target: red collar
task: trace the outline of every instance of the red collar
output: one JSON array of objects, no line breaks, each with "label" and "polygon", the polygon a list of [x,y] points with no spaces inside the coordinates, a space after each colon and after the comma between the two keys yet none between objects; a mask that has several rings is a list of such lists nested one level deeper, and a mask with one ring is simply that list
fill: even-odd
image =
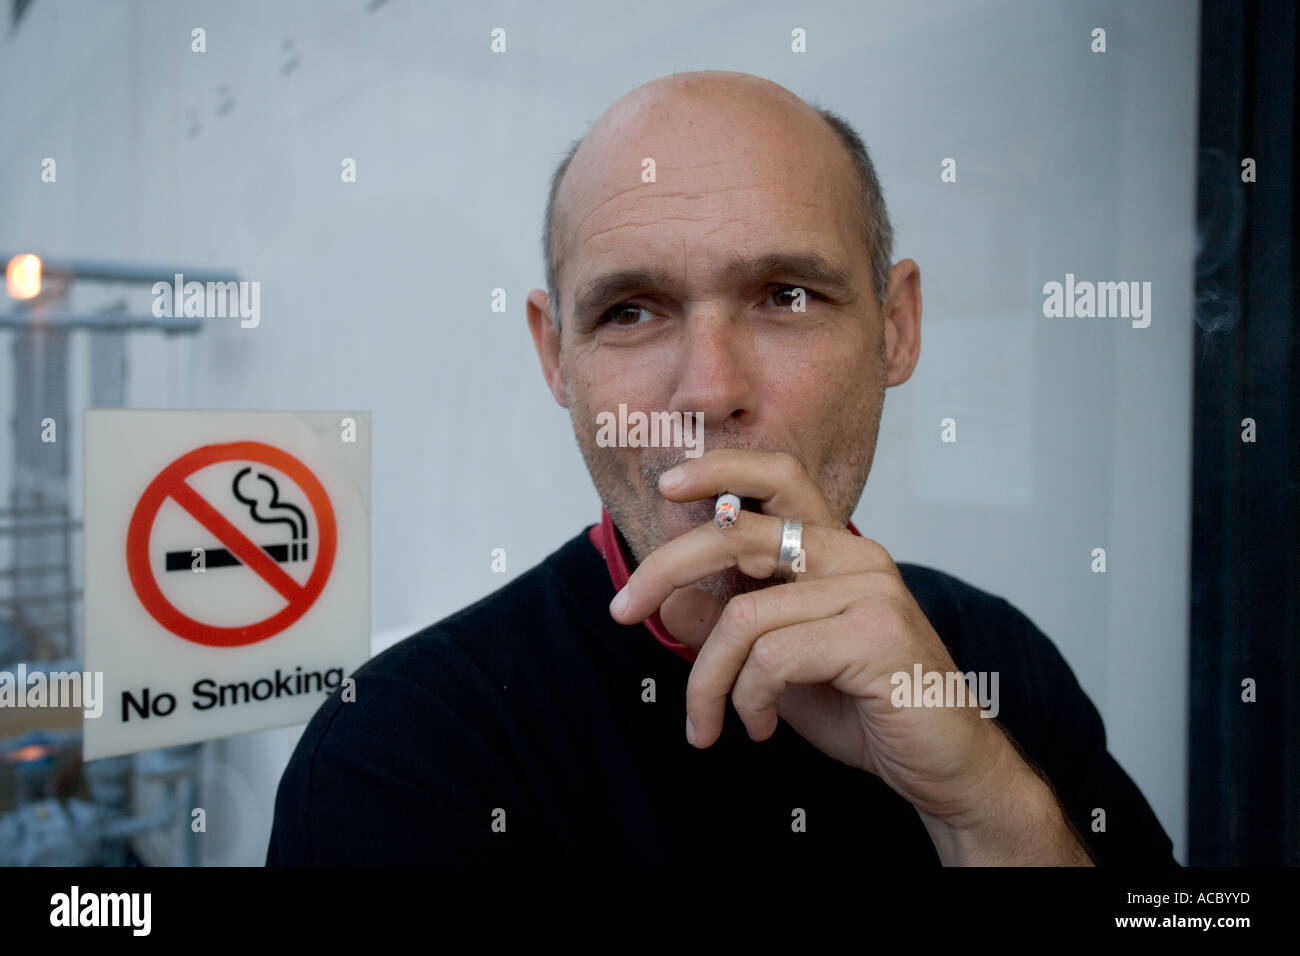
[{"label": "red collar", "polygon": [[[621,590],[630,577],[630,566],[623,541],[607,510],[602,508],[602,521],[589,530],[589,540],[604,559],[615,591]],[[694,662],[697,653],[676,640],[667,632],[657,611],[644,621],[644,625],[659,643],[689,662]],[[846,528],[854,534],[862,536],[850,520]]]}]

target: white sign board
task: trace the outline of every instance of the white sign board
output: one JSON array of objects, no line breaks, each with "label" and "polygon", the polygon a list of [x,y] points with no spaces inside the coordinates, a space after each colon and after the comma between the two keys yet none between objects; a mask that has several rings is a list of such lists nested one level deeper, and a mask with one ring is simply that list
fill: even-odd
[{"label": "white sign board", "polygon": [[103,674],[103,713],[83,720],[85,760],[305,722],[370,654],[370,414],[365,412],[252,412],[86,409],[84,421],[85,463],[84,553],[85,671]]}]

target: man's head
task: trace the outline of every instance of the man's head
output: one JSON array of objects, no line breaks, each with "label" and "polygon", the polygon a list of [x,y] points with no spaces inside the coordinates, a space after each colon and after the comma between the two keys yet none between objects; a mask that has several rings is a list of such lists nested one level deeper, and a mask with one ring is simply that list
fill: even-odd
[{"label": "man's head", "polygon": [[[787,451],[799,459],[844,523],[850,519],[871,469],[885,388],[908,379],[919,353],[920,273],[909,259],[889,268],[891,231],[870,161],[849,127],[767,80],[739,73],[701,72],[670,75],[645,84],[618,100],[598,119],[554,176],[545,234],[549,292],[533,289],[528,298],[528,320],[548,384],[558,402],[570,410],[578,442],[594,484],[638,562],[658,546],[712,517],[712,502],[673,503],[658,494],[657,476],[686,457],[682,447],[602,447],[597,441],[597,415],[617,411],[703,413],[705,446]],[[769,582],[754,582],[733,570],[700,585],[720,598]],[[610,275],[633,270],[646,275],[612,285]],[[792,310],[796,288],[805,290],[805,311]]]}]

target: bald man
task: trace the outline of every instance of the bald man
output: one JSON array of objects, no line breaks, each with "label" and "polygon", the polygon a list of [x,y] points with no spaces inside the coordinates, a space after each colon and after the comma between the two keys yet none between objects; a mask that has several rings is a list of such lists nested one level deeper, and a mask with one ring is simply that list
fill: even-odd
[{"label": "bald man", "polygon": [[[811,863],[871,859],[897,865],[1173,863],[1170,841],[1138,789],[1107,751],[1102,722],[1054,645],[1011,605],[939,571],[895,562],[882,544],[860,534],[850,520],[870,472],[886,387],[907,381],[920,355],[921,279],[913,260],[891,264],[892,231],[872,163],[853,129],[773,83],[740,73],[676,73],[636,88],[603,114],[555,172],[546,217],[547,289],[529,293],[526,316],[548,390],[565,409],[604,509],[600,520],[495,594],[399,643],[358,669],[356,702],[332,696],[309,724],[280,783],[268,864],[446,864],[555,860],[667,862],[696,857]],[[728,528],[713,520],[717,495],[739,496],[739,516]]]}]

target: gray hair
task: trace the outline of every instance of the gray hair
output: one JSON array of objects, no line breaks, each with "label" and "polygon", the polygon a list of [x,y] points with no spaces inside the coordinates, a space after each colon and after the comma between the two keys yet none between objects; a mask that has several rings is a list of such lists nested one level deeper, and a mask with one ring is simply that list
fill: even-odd
[{"label": "gray hair", "polygon": [[[849,123],[831,110],[813,106],[828,123],[848,152],[856,174],[858,191],[857,214],[859,230],[871,260],[871,275],[876,302],[883,308],[887,300],[889,274],[892,265],[893,233],[879,180],[867,149],[859,135]],[[546,205],[542,243],[544,260],[546,264],[546,282],[555,328],[559,330],[562,311],[557,281],[557,264],[554,256],[556,199],[565,174],[585,136],[574,141],[552,176]]]}]

